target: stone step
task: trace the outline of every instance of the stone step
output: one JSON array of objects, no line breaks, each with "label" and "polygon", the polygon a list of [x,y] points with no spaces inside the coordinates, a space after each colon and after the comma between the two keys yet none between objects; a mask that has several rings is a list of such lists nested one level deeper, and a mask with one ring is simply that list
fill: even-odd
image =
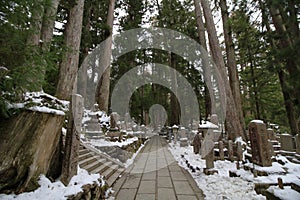
[{"label": "stone step", "polygon": [[100,165],[96,168],[90,171],[88,171],[92,174],[94,174],[98,173],[102,175],[102,173],[110,167],[112,166],[112,162],[110,161],[108,162],[106,162]]},{"label": "stone step", "polygon": [[89,152],[84,154],[79,154],[78,160],[79,162],[88,158],[92,156],[94,156]]},{"label": "stone step", "polygon": [[79,149],[79,155],[80,155],[90,152],[88,149],[84,148],[83,149]]},{"label": "stone step", "polygon": [[85,147],[81,145],[79,146],[79,150],[85,149]]},{"label": "stone step", "polygon": [[107,184],[111,187],[118,179],[125,170],[124,168],[118,168],[107,180]]},{"label": "stone step", "polygon": [[79,161],[78,163],[80,167],[83,167],[87,165],[96,161],[97,161],[97,158],[91,155],[89,155],[89,156]]},{"label": "stone step", "polygon": [[84,165],[84,169],[85,169],[89,172],[91,172],[95,169],[102,165],[106,162],[106,159],[95,159],[97,160],[85,166]]},{"label": "stone step", "polygon": [[106,181],[109,186],[112,186],[120,176],[125,170],[122,163],[116,160],[112,159],[112,155],[109,155],[110,153],[115,154],[117,153],[117,149],[113,148],[108,148],[106,152],[108,152],[107,155],[102,153],[85,144],[81,144],[79,150],[79,166],[82,168],[86,169],[89,173],[93,174],[98,173],[102,176],[104,176]]},{"label": "stone step", "polygon": [[111,166],[104,171],[101,175],[105,177],[106,181],[119,167],[118,165],[113,165]]}]

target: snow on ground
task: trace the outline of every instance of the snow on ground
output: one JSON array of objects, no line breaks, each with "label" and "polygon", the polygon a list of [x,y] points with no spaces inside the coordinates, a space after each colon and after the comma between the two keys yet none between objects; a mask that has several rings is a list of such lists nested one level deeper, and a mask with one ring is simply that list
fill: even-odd
[{"label": "snow on ground", "polygon": [[91,139],[88,143],[93,146],[99,147],[104,146],[116,146],[120,147],[128,145],[138,140],[138,137],[134,136],[136,137],[126,139],[126,141],[118,142],[120,141],[113,142],[107,141],[104,139]]},{"label": "snow on ground", "polygon": [[[53,182],[53,183],[43,175],[40,176],[40,180],[38,181],[40,185],[40,187],[34,191],[30,192],[22,193],[18,195],[11,194],[11,195],[0,194],[0,199],[3,200],[14,200],[12,199],[21,200],[42,200],[40,199],[47,200],[62,200],[67,199],[66,196],[79,193],[79,192],[83,191],[81,187],[84,185],[88,184],[92,184],[95,182],[99,185],[104,185],[104,181],[100,175],[98,174],[92,174],[90,175],[86,170],[78,168],[78,175],[74,176],[71,180],[68,186],[64,186],[64,184],[60,181]],[[98,181],[100,180],[101,182]]]},{"label": "snow on ground", "polygon": [[[210,175],[208,176],[203,173],[203,168],[205,168],[205,160],[202,160],[199,154],[195,155],[192,146],[185,147],[181,147],[177,144],[178,145],[171,144],[169,148],[175,159],[178,161],[179,165],[188,170],[198,185],[200,189],[202,189],[208,200],[214,199],[218,200],[225,199],[240,200],[238,199],[250,200],[259,199],[257,200],[266,199],[264,196],[257,194],[254,190],[254,183],[242,179],[238,177],[233,178],[229,177],[229,170],[237,168],[235,164],[229,161],[215,161],[215,169],[218,170],[218,174]],[[200,168],[200,170],[196,170],[196,172],[192,173],[185,163],[185,159],[188,160],[191,165]],[[180,157],[184,154],[184,158]]]},{"label": "snow on ground", "polygon": [[299,194],[299,193],[294,190],[289,186],[290,187],[284,187],[284,189],[281,189],[277,186],[271,186],[267,189],[272,193],[273,193],[282,200],[298,200],[300,199]]}]

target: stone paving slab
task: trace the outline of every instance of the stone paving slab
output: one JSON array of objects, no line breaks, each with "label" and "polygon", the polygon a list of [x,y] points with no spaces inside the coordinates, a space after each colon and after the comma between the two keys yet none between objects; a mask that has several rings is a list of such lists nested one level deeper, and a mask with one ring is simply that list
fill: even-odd
[{"label": "stone paving slab", "polygon": [[194,194],[194,192],[190,185],[189,186],[189,182],[187,181],[173,181],[174,186],[175,188],[176,194]]},{"label": "stone paving slab", "polygon": [[166,177],[160,176],[162,177],[158,177],[157,180],[157,187],[159,188],[163,188],[167,187],[172,188],[173,186],[172,182],[170,177]]},{"label": "stone paving slab", "polygon": [[156,190],[156,180],[153,181],[152,179],[152,181],[148,180],[146,181],[142,180],[139,187],[138,193],[143,193],[150,194],[148,193],[155,194]]},{"label": "stone paving slab", "polygon": [[205,199],[202,190],[197,187],[196,183],[189,173],[179,166],[168,149],[165,139],[157,135],[155,135],[148,141],[143,150],[139,153],[134,162],[130,167],[125,170],[126,173],[118,180],[113,188],[115,192],[114,195],[116,200],[122,199],[149,200],[151,199],[156,200],[184,200]]},{"label": "stone paving slab", "polygon": [[154,194],[137,194],[136,199],[141,200],[155,200],[155,196],[157,195]]},{"label": "stone paving slab", "polygon": [[161,200],[176,200],[176,196],[172,187],[171,189],[169,188],[158,188],[158,199]]},{"label": "stone paving slab", "polygon": [[121,189],[117,197],[118,200],[134,200],[135,198],[135,196],[137,189]]}]

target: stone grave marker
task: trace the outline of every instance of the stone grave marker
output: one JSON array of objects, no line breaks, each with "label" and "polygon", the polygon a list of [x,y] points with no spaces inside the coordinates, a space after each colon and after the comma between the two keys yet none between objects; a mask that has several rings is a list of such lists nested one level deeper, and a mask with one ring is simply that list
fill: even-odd
[{"label": "stone grave marker", "polygon": [[243,159],[243,155],[242,144],[239,140],[237,143],[237,155],[238,161],[242,161]]},{"label": "stone grave marker", "polygon": [[218,146],[219,148],[219,152],[220,160],[224,160],[224,146],[223,141],[219,141]]},{"label": "stone grave marker", "polygon": [[213,132],[212,130],[208,130],[206,137],[204,138],[202,143],[201,146],[201,154],[202,158],[204,158],[206,162],[206,169],[210,169],[214,168],[214,149]]},{"label": "stone grave marker", "polygon": [[193,142],[193,150],[195,154],[198,154],[200,151],[202,141],[202,137],[198,131],[197,133],[194,137]]},{"label": "stone grave marker", "polygon": [[252,162],[261,166],[270,166],[272,165],[270,151],[270,146],[268,141],[268,137],[266,128],[266,124],[262,122],[264,121],[258,120],[254,120],[249,123],[248,128],[249,126],[249,132],[251,144],[252,154]]},{"label": "stone grave marker", "polygon": [[285,133],[283,134],[281,134],[280,137],[281,149],[285,151],[289,151],[291,152],[295,150],[293,140],[293,136],[289,134]]},{"label": "stone grave marker", "polygon": [[112,112],[110,115],[110,127],[108,133],[107,131],[107,136],[112,138],[115,137],[119,137],[121,134],[118,122],[120,117],[116,112]]},{"label": "stone grave marker", "polygon": [[232,140],[228,140],[228,156],[230,161],[234,161],[234,155],[233,148],[233,144]]},{"label": "stone grave marker", "polygon": [[180,143],[180,147],[183,147],[188,146],[187,130],[183,127],[181,127],[179,131],[179,137]]}]

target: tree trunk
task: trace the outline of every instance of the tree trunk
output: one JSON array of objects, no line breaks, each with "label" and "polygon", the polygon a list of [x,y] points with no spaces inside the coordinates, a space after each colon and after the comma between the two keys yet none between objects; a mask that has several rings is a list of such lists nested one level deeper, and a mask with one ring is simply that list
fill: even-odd
[{"label": "tree trunk", "polygon": [[238,115],[242,124],[243,129],[245,130],[245,126],[244,117],[242,106],[242,101],[240,87],[240,82],[238,77],[238,73],[235,55],[233,39],[232,38],[231,27],[228,20],[229,16],[227,4],[226,0],[220,0],[220,4],[222,16],[223,24],[224,36],[226,49],[227,61],[228,72],[230,85],[232,92],[233,97],[235,102]]},{"label": "tree trunk", "polygon": [[37,0],[34,2],[34,6],[32,12],[31,27],[30,26],[31,31],[27,39],[27,45],[31,46],[35,46],[38,47],[40,43],[41,34],[44,11],[44,8],[45,0]]},{"label": "tree trunk", "polygon": [[[171,93],[170,101],[171,115],[171,125],[175,125],[173,124],[179,125],[180,123],[179,110],[179,106],[177,98],[178,97],[177,94],[177,77],[175,71],[171,71],[171,73],[172,89],[173,93]],[[176,70],[176,61],[175,54],[171,52],[170,55],[170,65],[172,69]]]},{"label": "tree trunk", "polygon": [[[269,0],[268,2],[273,23],[278,34],[280,43],[281,43],[281,48],[286,51],[287,49],[290,51],[296,52],[294,56],[287,56],[286,60],[286,68],[289,73],[289,81],[293,88],[293,96],[295,103],[296,108],[298,109],[297,112],[300,112],[300,93],[298,92],[300,89],[300,51],[297,42],[293,42],[299,40],[299,29],[298,25],[293,25],[287,26],[295,20],[293,16],[288,17],[285,22],[282,16],[283,14],[279,11],[282,5],[275,2]],[[290,15],[293,15],[293,3],[289,2]],[[298,31],[294,30],[298,28]],[[295,4],[294,7],[295,9]]]},{"label": "tree trunk", "polygon": [[69,16],[65,31],[64,39],[65,44],[68,49],[63,56],[62,61],[60,64],[60,68],[59,79],[56,94],[58,98],[62,99],[69,100],[74,88],[74,85],[77,73],[79,60],[79,51],[81,39],[82,23],[84,3],[84,0],[76,0],[73,7],[69,10]]},{"label": "tree trunk", "polygon": [[42,90],[42,84],[44,80],[44,73],[45,69],[44,65],[41,65],[36,62],[37,58],[41,56],[40,53],[40,44],[41,36],[42,24],[44,12],[44,8],[45,0],[35,0],[33,4],[30,23],[30,31],[26,43],[27,47],[26,51],[27,55],[27,62],[29,63],[24,63],[28,65],[27,70],[29,71],[36,76],[34,77],[33,78],[30,74],[27,79],[30,86],[29,90],[35,91]]},{"label": "tree trunk", "polygon": [[104,69],[106,68],[103,73],[102,76],[99,81],[97,88],[96,101],[99,105],[99,109],[103,111],[108,112],[109,97],[110,87],[110,65],[112,50],[111,51],[112,45],[112,38],[111,38],[113,31],[114,12],[115,4],[115,0],[109,0],[109,7],[107,17],[107,24],[110,28],[111,32],[110,33],[110,37],[106,40],[108,40],[105,50],[104,59],[106,60],[102,63],[104,63],[103,68]]},{"label": "tree trunk", "polygon": [[297,123],[297,119],[295,115],[294,108],[292,101],[292,99],[289,92],[288,93],[289,89],[286,82],[287,82],[285,79],[285,75],[282,69],[278,73],[279,78],[282,91],[284,99],[285,106],[287,114],[289,124],[291,131],[293,135],[296,135],[299,130],[298,124]]},{"label": "tree trunk", "polygon": [[[295,38],[299,38],[299,29],[297,24],[297,28],[294,21],[298,19],[294,19],[293,8],[296,9],[293,1],[289,2],[290,17],[287,22],[283,21],[282,13],[280,11],[281,4],[279,5],[275,4],[271,1],[267,1],[269,8],[271,16],[273,22],[279,39],[279,44],[272,40],[272,47],[277,51],[289,49],[291,51],[296,52],[295,56],[289,56],[285,59],[286,63],[282,58],[275,57],[276,62],[281,66],[285,68],[289,75],[286,76],[283,69],[280,69],[278,73],[284,98],[287,115],[289,122],[290,128],[293,134],[299,134],[299,129],[296,114],[300,112],[300,95],[298,91],[300,90],[300,74],[300,70],[299,61],[300,53],[299,49],[293,39]],[[265,8],[262,2],[260,0],[260,4],[265,21],[267,21],[266,19]],[[266,27],[269,32],[271,31],[268,22],[265,22]],[[294,25],[289,25],[290,31],[287,30],[286,24],[290,23]],[[291,86],[287,88],[287,83],[284,82],[288,82]]]},{"label": "tree trunk", "polygon": [[[211,78],[210,80],[211,73],[210,68],[205,66],[209,66],[208,59],[207,57],[207,59],[203,59],[203,63],[204,67],[203,67],[205,83],[205,108],[206,114],[205,118],[207,119],[209,115],[215,114],[215,104],[214,99],[210,97],[209,88],[211,89],[212,87]],[[205,33],[205,28],[203,20],[203,14],[200,5],[200,1],[198,0],[194,0],[194,2],[196,18],[198,33],[199,41],[206,52],[207,50],[206,38]]]},{"label": "tree trunk", "polygon": [[42,45],[41,43],[42,52],[44,53],[48,53],[50,49],[50,47],[51,41],[53,37],[53,33],[55,22],[57,11],[57,10],[60,0],[51,0],[49,3],[51,4],[47,6],[45,6],[45,10],[43,18],[42,28],[41,31],[41,37]]},{"label": "tree trunk", "polygon": [[[241,136],[245,140],[247,139],[241,124],[236,108],[227,76],[226,69],[221,50],[217,37],[217,34],[211,11],[210,6],[207,0],[201,0],[201,4],[203,9],[204,15],[206,21],[208,34],[209,38],[210,47],[213,59],[216,64],[216,65],[219,70],[220,74],[224,81],[224,85],[226,94],[219,94],[222,95],[226,95],[226,125],[229,135],[231,139],[235,139],[236,137]],[[224,104],[225,102],[220,102]]]}]

